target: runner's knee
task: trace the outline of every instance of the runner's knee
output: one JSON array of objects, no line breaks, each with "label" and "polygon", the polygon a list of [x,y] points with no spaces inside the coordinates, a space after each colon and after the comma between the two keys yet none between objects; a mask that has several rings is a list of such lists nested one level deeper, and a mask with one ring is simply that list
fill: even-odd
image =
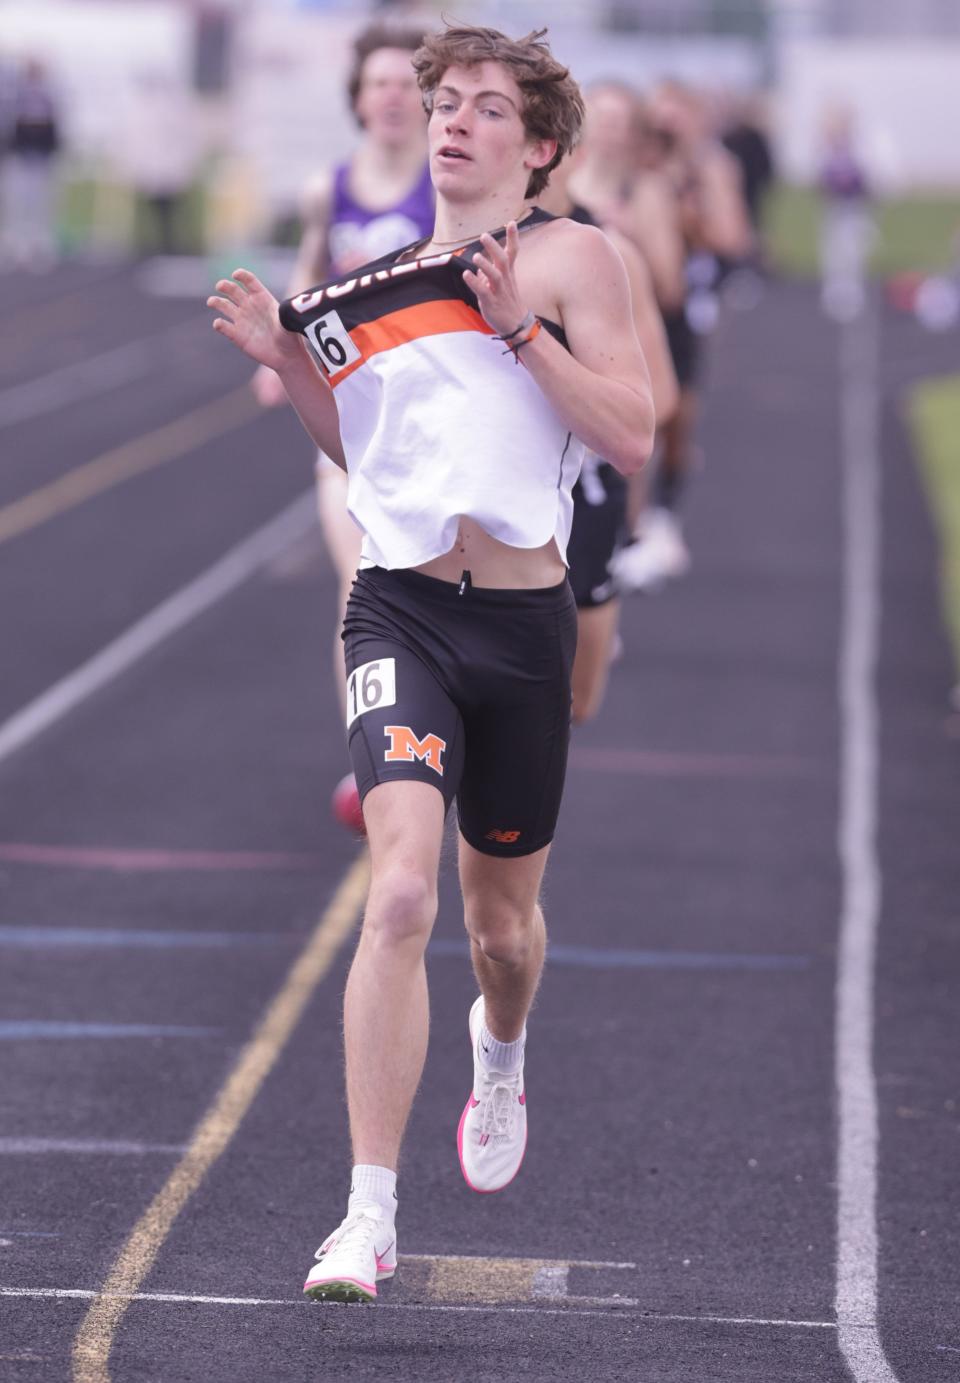
[{"label": "runner's knee", "polygon": [[422,872],[409,866],[395,865],[375,876],[371,884],[364,924],[364,934],[379,944],[395,945],[418,941],[425,948],[436,915],[437,907],[436,884]]},{"label": "runner's knee", "polygon": [[464,922],[472,942],[480,948],[486,958],[494,963],[509,966],[524,965],[534,946],[536,922],[536,914],[507,899],[499,898],[467,905]]}]

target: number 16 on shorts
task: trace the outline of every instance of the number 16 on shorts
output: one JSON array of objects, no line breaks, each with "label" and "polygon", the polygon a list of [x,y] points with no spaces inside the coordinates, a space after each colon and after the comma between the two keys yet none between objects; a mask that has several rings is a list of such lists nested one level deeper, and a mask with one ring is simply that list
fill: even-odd
[{"label": "number 16 on shorts", "polygon": [[347,675],[347,728],[358,716],[374,709],[396,705],[395,658],[387,657],[361,665]]}]

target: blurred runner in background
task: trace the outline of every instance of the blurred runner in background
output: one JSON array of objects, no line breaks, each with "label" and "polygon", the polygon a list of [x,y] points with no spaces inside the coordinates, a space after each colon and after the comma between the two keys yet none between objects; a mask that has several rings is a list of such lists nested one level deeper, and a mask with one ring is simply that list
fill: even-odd
[{"label": "blurred runner in background", "polygon": [[702,339],[714,329],[718,314],[717,290],[723,273],[751,255],[754,241],[737,163],[714,135],[704,98],[692,89],[673,80],[658,84],[647,103],[645,127],[641,129],[641,163],[667,180],[672,192],[674,212],[685,254],[685,290],[680,305],[664,305],[666,328],[680,388],[679,408],[664,428],[651,504],[639,518],[636,543],[622,551],[615,571],[626,589],[649,590],[688,571],[691,559],[680,528],[679,505],[694,462],[693,434],[697,416],[697,395]]},{"label": "blurred runner in background", "polygon": [[[307,184],[303,201],[303,235],[287,292],[292,295],[430,234],[434,223],[434,196],[427,163],[426,116],[411,59],[424,38],[422,30],[375,23],[357,35],[347,88],[348,98],[363,136],[350,160],[323,170]],[[321,453],[316,466],[318,509],[323,535],[338,578],[339,600],[333,652],[335,681],[345,714],[346,682],[341,635],[343,616],[360,557],[361,533],[346,509],[347,485],[345,473]],[[252,379],[255,392],[263,406],[287,404],[287,396],[275,372],[261,367]],[[359,826],[362,820],[355,784],[350,774],[334,795],[338,819]]]},{"label": "blurred runner in background", "polygon": [[7,112],[8,129],[2,188],[3,258],[35,271],[42,271],[52,266],[57,259],[56,218],[56,172],[62,137],[58,103],[45,67],[37,59],[28,59],[13,84]]},{"label": "blurred runner in background", "polygon": [[[624,478],[616,469],[592,453],[587,453],[573,493],[574,519],[568,551],[569,577],[577,607],[578,639],[573,675],[573,721],[580,724],[594,717],[602,703],[617,636],[620,590],[614,574],[614,558],[628,531],[629,512],[628,495],[636,477]],[[602,227],[619,252],[627,269],[636,331],[647,362],[658,428],[675,413],[679,395],[663,322],[646,262],[633,241],[612,225]],[[586,224],[599,224],[588,208],[575,202],[569,187],[586,158],[582,144],[555,169],[538,204],[547,212]]]},{"label": "blurred runner in background", "polygon": [[129,105],[123,121],[125,163],[127,175],[137,192],[141,210],[138,220],[138,250],[149,254],[172,255],[185,251],[183,212],[188,189],[201,164],[196,125],[191,107],[189,88],[162,67],[146,64],[132,76]]},{"label": "blurred runner in background", "polygon": [[866,298],[866,261],[873,237],[873,218],[870,203],[870,182],[863,156],[858,149],[853,114],[849,109],[835,107],[828,111],[823,123],[819,183],[822,201],[820,236],[821,306],[827,315],[839,321],[850,321],[861,312]]},{"label": "blurred runner in background", "polygon": [[776,173],[773,152],[767,126],[767,119],[762,92],[732,97],[728,101],[722,142],[740,166],[742,192],[753,231],[758,254],[762,261],[764,209],[768,193],[774,181]]},{"label": "blurred runner in background", "polygon": [[[642,160],[644,126],[640,96],[628,83],[606,80],[592,85],[586,93],[586,119],[584,135],[569,188],[571,197],[607,227],[616,226],[641,253],[665,327],[677,379],[681,378],[674,351],[671,324],[682,311],[685,296],[684,247],[676,201],[670,181],[651,159]],[[639,529],[647,508],[649,481],[647,470],[655,471],[657,463],[629,479],[627,499],[627,539]],[[621,592],[635,587],[619,573],[623,551],[614,558],[614,569]],[[667,416],[658,412],[658,435]]]}]

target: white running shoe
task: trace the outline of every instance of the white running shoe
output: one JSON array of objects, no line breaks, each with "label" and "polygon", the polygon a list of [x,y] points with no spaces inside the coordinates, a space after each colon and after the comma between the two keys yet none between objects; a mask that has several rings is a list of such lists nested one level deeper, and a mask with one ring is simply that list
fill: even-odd
[{"label": "white running shoe", "polygon": [[463,1112],[458,1129],[458,1149],[461,1169],[466,1182],[475,1192],[488,1193],[502,1189],[516,1176],[524,1157],[527,1135],[526,1099],[522,1065],[517,1073],[509,1075],[490,1070],[483,1062],[480,1050],[480,1033],[484,1018],[484,1001],[481,994],[470,1010],[469,1027],[474,1059],[473,1089]]},{"label": "white running shoe", "polygon": [[394,1223],[376,1206],[366,1206],[348,1215],[317,1251],[317,1262],[311,1269],[304,1284],[304,1294],[316,1300],[344,1302],[373,1302],[377,1296],[377,1282],[393,1276],[397,1267],[396,1236]]},{"label": "white running shoe", "polygon": [[628,593],[652,590],[669,580],[683,575],[689,570],[691,563],[689,551],[684,541],[679,522],[673,513],[666,509],[654,508],[643,518],[641,531],[636,542],[620,550],[613,558],[612,569],[621,589]]}]

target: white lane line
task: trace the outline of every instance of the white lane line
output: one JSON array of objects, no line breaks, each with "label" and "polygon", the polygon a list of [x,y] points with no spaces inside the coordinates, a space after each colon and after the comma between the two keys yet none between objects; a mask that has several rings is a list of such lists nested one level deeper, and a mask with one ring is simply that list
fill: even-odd
[{"label": "white lane line", "polygon": [[47,414],[85,398],[104,393],[150,373],[160,356],[180,336],[198,329],[198,318],[191,317],[188,322],[181,322],[171,327],[3,390],[0,394],[0,428],[12,426]]},{"label": "white lane line", "polygon": [[836,1309],[841,1353],[856,1383],[898,1383],[879,1340],[877,1203],[878,1121],[873,1051],[874,1033],[874,972],[881,883],[877,844],[878,710],[874,680],[878,653],[880,610],[880,480],[878,454],[877,325],[870,307],[841,336],[842,469],[844,566],[838,673],[841,741],[838,842],[842,873],[842,904],[839,930],[835,1033],[835,1079],[838,1104]]},{"label": "white lane line", "polygon": [[316,524],[314,495],[309,491],[261,528],[231,549],[223,558],[162,603],[81,666],[48,689],[0,725],[0,763],[25,746],[99,690],[117,678],[157,646],[237,588],[274,557]]},{"label": "white lane line", "polygon": [[0,1140],[0,1156],[9,1155],[71,1154],[82,1155],[128,1155],[137,1156],[155,1154],[181,1154],[184,1149],[182,1145],[150,1144],[126,1140],[62,1139],[50,1138],[3,1136]]},{"label": "white lane line", "polygon": [[[411,1254],[405,1253],[400,1255],[400,1262],[424,1262],[433,1263],[440,1261],[447,1263],[461,1263],[471,1265],[479,1263],[488,1263],[495,1264],[528,1261],[504,1256],[496,1258],[484,1258],[473,1255],[423,1254]],[[636,1262],[622,1262],[582,1260],[555,1260],[566,1267],[574,1266],[580,1268],[599,1269],[636,1270],[638,1266]]]},{"label": "white lane line", "polygon": [[734,1317],[715,1315],[693,1315],[656,1313],[656,1320],[681,1323],[701,1323],[733,1326],[814,1329],[837,1330],[836,1321],[823,1321],[800,1319],[776,1318]]},{"label": "white lane line", "polygon": [[[713,1324],[735,1326],[836,1330],[836,1322],[769,1318],[679,1315],[637,1310],[638,1301],[626,1298],[572,1298],[573,1301],[594,1301],[596,1306],[574,1306],[568,1307],[528,1305],[377,1302],[375,1310],[420,1313],[517,1314],[609,1317],[628,1307],[646,1323]],[[0,1287],[0,1297],[89,1300],[98,1296],[113,1297],[132,1302],[252,1307],[293,1307],[326,1311],[339,1308],[352,1312],[359,1309],[346,1303],[326,1302],[321,1306],[302,1298],[293,1297],[278,1299],[251,1297],[233,1297],[180,1293],[141,1292],[133,1293],[102,1293],[89,1289],[33,1288]],[[610,1309],[601,1309],[601,1301]]]}]

